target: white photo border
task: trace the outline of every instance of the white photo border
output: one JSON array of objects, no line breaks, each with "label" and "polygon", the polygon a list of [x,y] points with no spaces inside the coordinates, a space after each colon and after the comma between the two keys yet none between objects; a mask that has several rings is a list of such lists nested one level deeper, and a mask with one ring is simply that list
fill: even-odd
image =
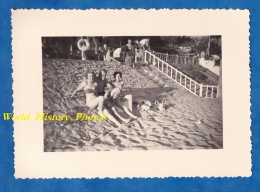
[{"label": "white photo border", "polygon": [[163,177],[247,177],[251,176],[251,150],[250,87],[249,48],[249,10],[170,10],[166,9],[156,10],[92,10],[12,10],[12,40],[13,58],[12,62],[13,68],[14,114],[27,113],[41,113],[43,109],[41,37],[48,36],[150,36],[183,36],[222,35],[222,41],[223,123],[223,149],[185,150],[125,151],[95,152],[91,151],[77,152],[44,152],[43,133],[43,122],[34,120],[24,121],[14,121],[15,160],[15,178],[104,178]]}]

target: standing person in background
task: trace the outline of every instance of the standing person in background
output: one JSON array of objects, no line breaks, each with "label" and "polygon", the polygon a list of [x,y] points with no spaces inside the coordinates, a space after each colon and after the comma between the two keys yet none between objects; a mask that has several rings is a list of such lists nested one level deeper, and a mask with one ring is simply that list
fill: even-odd
[{"label": "standing person in background", "polygon": [[134,63],[132,62],[134,57],[134,52],[132,43],[130,42],[133,42],[129,39],[127,44],[126,45],[127,49],[125,61],[126,64],[130,64],[130,66],[134,68]]},{"label": "standing person in background", "polygon": [[105,61],[106,56],[108,49],[108,48],[107,44],[103,44],[102,46],[99,46],[98,51],[99,51],[98,58],[99,61],[103,61],[101,60]]},{"label": "standing person in background", "polygon": [[121,48],[120,58],[122,59],[122,62],[125,62],[126,55],[128,48],[127,49],[126,45],[123,45]]},{"label": "standing person in background", "polygon": [[147,51],[145,50],[150,51],[150,39],[145,39],[140,42],[140,43],[142,46],[142,56],[141,56],[143,60],[145,57],[145,51]]},{"label": "standing person in background", "polygon": [[134,48],[135,58],[135,63],[137,63],[137,62],[141,57],[141,49],[139,43],[138,39],[137,41],[136,39],[134,42],[133,50]]},{"label": "standing person in background", "polygon": [[132,46],[132,41],[133,40],[129,39],[127,44],[126,45],[129,50],[132,49],[133,45]]},{"label": "standing person in background", "polygon": [[150,50],[150,39],[147,39],[145,42],[143,49],[144,47],[144,50]]}]

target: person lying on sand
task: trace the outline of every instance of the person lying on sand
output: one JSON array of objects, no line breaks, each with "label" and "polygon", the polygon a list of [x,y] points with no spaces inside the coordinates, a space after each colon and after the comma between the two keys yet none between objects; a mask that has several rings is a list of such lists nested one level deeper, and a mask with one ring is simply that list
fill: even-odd
[{"label": "person lying on sand", "polygon": [[87,79],[82,81],[72,94],[71,97],[72,98],[76,93],[78,91],[82,89],[84,89],[84,91],[86,95],[86,106],[87,106],[93,109],[96,108],[98,109],[98,114],[102,116],[106,115],[109,120],[110,120],[118,126],[122,125],[110,114],[106,108],[104,108],[104,96],[96,96],[96,92],[97,84],[98,83],[94,82],[94,73],[92,72],[88,72],[87,75]]},{"label": "person lying on sand", "polygon": [[[126,114],[133,118],[139,118],[133,114],[132,111],[132,95],[128,94],[123,96],[122,92],[124,84],[124,82],[122,79],[122,73],[119,71],[118,71],[114,73],[114,75],[115,81],[111,83],[111,85],[113,88],[110,93],[111,97],[112,105],[113,105],[112,109],[117,116],[121,119],[122,117],[118,113],[116,107],[117,106],[124,109],[123,110],[127,113]],[[131,117],[130,119],[126,119],[124,120],[125,122],[130,121]]]}]

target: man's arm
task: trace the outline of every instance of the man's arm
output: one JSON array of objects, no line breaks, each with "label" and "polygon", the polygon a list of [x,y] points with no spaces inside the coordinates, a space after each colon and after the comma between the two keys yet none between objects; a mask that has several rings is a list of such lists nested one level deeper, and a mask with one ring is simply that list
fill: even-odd
[{"label": "man's arm", "polygon": [[112,91],[113,87],[111,83],[109,82],[107,82],[106,85],[105,93],[104,97],[107,98],[108,94]]}]

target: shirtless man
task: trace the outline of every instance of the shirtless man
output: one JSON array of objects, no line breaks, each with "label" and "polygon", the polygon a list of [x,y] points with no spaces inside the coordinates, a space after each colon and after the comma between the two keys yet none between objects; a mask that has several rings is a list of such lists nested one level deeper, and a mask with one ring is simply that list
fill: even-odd
[{"label": "shirtless man", "polygon": [[107,72],[107,70],[103,69],[99,72],[99,77],[95,79],[95,81],[97,84],[97,95],[100,96],[104,96],[104,100],[105,99],[109,96],[108,95],[112,89],[112,88],[109,84],[106,78]]}]

